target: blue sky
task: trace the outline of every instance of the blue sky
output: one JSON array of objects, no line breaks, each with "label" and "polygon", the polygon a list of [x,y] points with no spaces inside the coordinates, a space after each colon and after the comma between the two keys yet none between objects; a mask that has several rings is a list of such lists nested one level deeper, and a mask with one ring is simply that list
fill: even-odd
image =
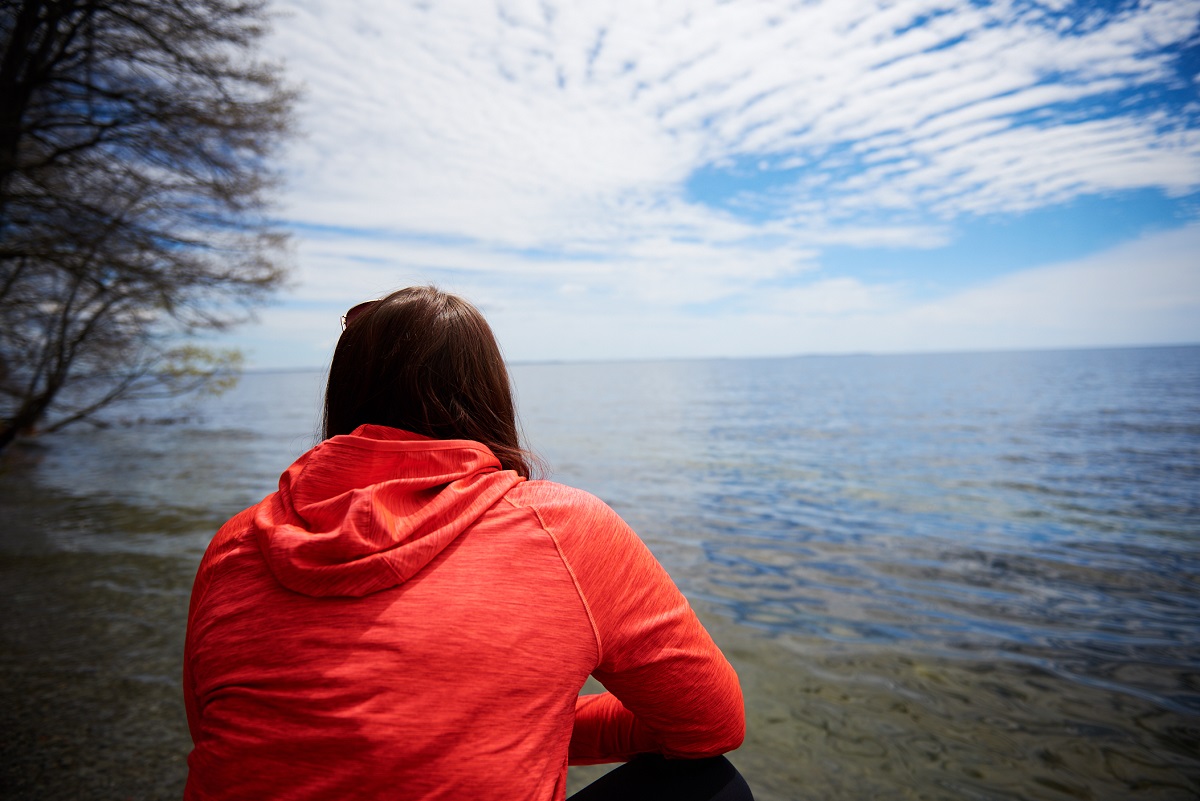
[{"label": "blue sky", "polygon": [[269,51],[305,89],[297,139],[282,156],[286,182],[279,214],[294,233],[296,274],[290,290],[230,339],[259,367],[323,366],[330,356],[344,308],[408,284],[432,282],[470,298],[486,311],[510,360],[647,358],[1144,345],[1200,340],[1200,0],[1141,2],[853,0],[794,2],[437,2],[282,0]]}]

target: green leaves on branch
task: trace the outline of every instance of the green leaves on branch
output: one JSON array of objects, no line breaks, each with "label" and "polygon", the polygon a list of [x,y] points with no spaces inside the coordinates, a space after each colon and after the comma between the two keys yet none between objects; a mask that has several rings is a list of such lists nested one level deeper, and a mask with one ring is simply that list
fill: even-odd
[{"label": "green leaves on branch", "polygon": [[213,349],[192,345],[184,345],[167,350],[163,355],[163,361],[157,375],[160,381],[173,393],[197,391],[209,395],[219,395],[233,388],[238,382],[244,360],[243,354],[235,349]]}]

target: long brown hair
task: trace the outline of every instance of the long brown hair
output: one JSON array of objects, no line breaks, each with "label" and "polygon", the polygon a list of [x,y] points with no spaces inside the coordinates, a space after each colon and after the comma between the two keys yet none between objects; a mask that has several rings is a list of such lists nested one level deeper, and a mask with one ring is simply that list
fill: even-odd
[{"label": "long brown hair", "polygon": [[489,447],[504,467],[529,478],[536,460],[520,445],[515,408],[509,377],[497,341],[482,314],[467,301],[429,286],[400,289],[351,316],[339,340],[331,364],[325,398],[323,438],[349,433],[362,424],[379,424],[435,438],[474,440]]}]

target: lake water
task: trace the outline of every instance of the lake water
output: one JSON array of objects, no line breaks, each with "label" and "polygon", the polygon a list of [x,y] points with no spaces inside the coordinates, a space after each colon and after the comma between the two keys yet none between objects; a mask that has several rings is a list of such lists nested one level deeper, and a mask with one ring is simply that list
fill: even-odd
[{"label": "lake water", "polygon": [[[760,799],[1187,799],[1200,797],[1200,347],[1026,353],[520,365],[513,368],[525,434],[555,478],[602,496],[637,529],[693,602],[743,678],[750,725],[746,744],[734,756]],[[198,404],[189,420],[68,432],[7,453],[0,465],[0,562],[4,785],[7,798],[177,798],[188,744],[177,682],[190,576],[217,524],[272,490],[280,470],[315,442],[322,374],[257,372],[228,395]],[[596,773],[572,770],[573,789]]]}]

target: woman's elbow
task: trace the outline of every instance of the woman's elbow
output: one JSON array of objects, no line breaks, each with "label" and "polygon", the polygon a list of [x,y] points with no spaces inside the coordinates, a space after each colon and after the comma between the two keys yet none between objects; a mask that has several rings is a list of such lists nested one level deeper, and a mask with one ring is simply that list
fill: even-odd
[{"label": "woman's elbow", "polygon": [[697,759],[713,757],[735,750],[741,746],[744,740],[746,729],[744,712],[740,708],[713,721],[699,731],[695,731],[684,741],[679,740],[663,749],[664,755],[679,759]]},{"label": "woman's elbow", "polygon": [[715,739],[713,756],[735,750],[743,744],[745,738],[746,728],[744,711],[739,709],[737,715],[732,717],[722,726]]}]

